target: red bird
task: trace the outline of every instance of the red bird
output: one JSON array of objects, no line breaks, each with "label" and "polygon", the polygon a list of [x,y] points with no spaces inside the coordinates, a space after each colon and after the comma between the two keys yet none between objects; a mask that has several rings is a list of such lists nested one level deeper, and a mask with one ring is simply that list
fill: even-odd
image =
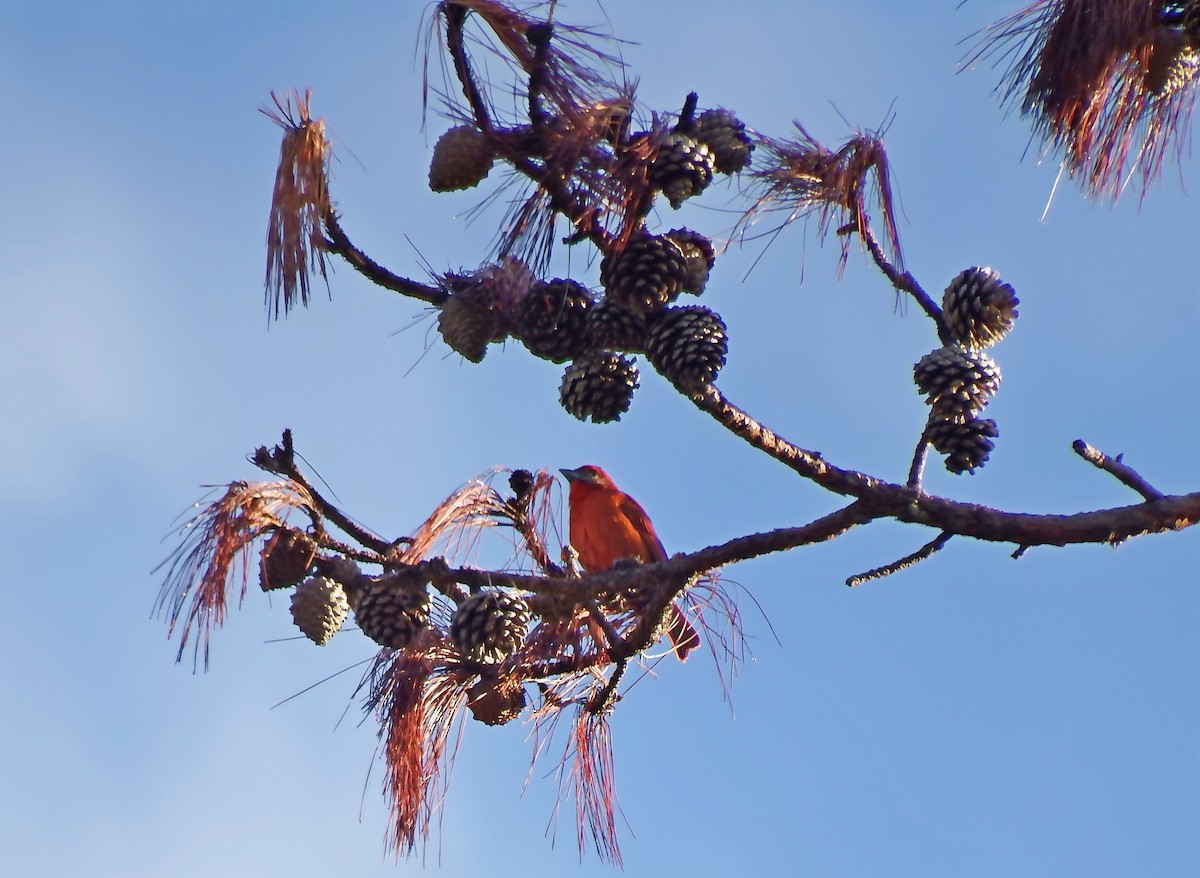
[{"label": "red bird", "polygon": [[[655,563],[666,560],[668,556],[646,512],[638,502],[620,490],[604,470],[596,466],[588,465],[573,469],[560,470],[569,482],[569,542],[578,554],[580,565],[588,572],[607,570],[623,559],[631,559],[640,563]],[[676,604],[668,611],[667,634],[676,655],[682,662],[700,642],[699,635]]]}]

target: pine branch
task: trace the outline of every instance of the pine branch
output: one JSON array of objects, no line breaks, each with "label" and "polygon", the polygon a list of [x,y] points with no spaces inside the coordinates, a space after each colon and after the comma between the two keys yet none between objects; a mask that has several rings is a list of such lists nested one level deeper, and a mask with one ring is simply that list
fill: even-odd
[{"label": "pine branch", "polygon": [[354,268],[374,283],[387,289],[436,305],[441,305],[449,295],[439,287],[425,284],[397,275],[377,263],[352,243],[342,228],[336,213],[332,208],[324,214],[323,222],[328,238],[326,243],[329,252],[337,253]]},{"label": "pine branch", "polygon": [[[350,537],[382,557],[388,556],[396,544],[387,541],[357,524],[338,508],[324,498],[308,481],[296,464],[291,429],[285,429],[280,444],[269,450],[264,446],[257,449],[249,460],[266,471],[282,475],[304,488],[311,496],[316,511],[320,516],[329,520]],[[327,536],[320,518],[314,516],[313,523],[320,541],[324,541]]]},{"label": "pine branch", "polygon": [[1122,462],[1122,455],[1112,458],[1080,439],[1075,441],[1072,445],[1073,450],[1082,458],[1097,467],[1111,474],[1123,484],[1140,494],[1148,501],[1159,499],[1164,495],[1151,485],[1137,472]]},{"label": "pine branch", "polygon": [[911,272],[900,270],[888,259],[869,222],[855,223],[848,230],[858,233],[876,265],[898,291],[909,294],[937,327],[939,338],[943,344],[951,343],[951,337],[946,327],[941,309],[921,286]]},{"label": "pine branch", "polygon": [[891,575],[914,565],[931,557],[943,548],[954,535],[944,532],[915,552],[887,565],[847,578],[846,585],[850,587],[854,587],[870,581]]},{"label": "pine branch", "polygon": [[470,587],[507,587],[530,592],[543,598],[568,597],[580,605],[589,600],[601,601],[633,590],[660,590],[663,582],[682,583],[668,593],[672,597],[696,574],[772,553],[785,551],[833,539],[855,527],[882,518],[930,526],[950,535],[1028,547],[1037,545],[1114,544],[1135,536],[1180,530],[1200,523],[1200,493],[1163,497],[1135,505],[1063,515],[1014,513],[912,492],[902,486],[877,482],[865,498],[808,524],[742,536],[694,552],[678,554],[666,561],[585,574],[581,578],[545,577],[460,567],[440,570],[436,575]]}]

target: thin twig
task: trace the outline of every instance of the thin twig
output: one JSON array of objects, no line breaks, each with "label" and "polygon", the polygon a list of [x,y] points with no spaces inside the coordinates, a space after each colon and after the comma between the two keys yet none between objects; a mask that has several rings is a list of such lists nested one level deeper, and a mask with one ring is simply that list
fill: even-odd
[{"label": "thin twig", "polygon": [[907,483],[908,488],[920,492],[924,469],[927,461],[929,445],[928,436],[928,424],[921,436],[915,449],[912,463],[910,467]]},{"label": "thin twig", "polygon": [[[531,180],[549,196],[550,209],[566,218],[575,227],[575,232],[563,239],[568,244],[590,239],[602,252],[611,244],[611,236],[599,222],[597,212],[589,207],[586,201],[574,197],[568,185],[569,175],[543,155],[544,148],[540,146],[531,152],[526,145],[520,150],[505,151],[502,156],[514,169]],[[504,132],[497,132],[497,143],[505,143]]]},{"label": "thin twig", "polygon": [[328,236],[327,243],[329,251],[338,254],[360,273],[373,282],[387,289],[439,306],[448,298],[448,293],[439,287],[418,282],[395,274],[373,260],[351,242],[342,228],[335,212],[331,209],[324,215],[323,222]]},{"label": "thin twig", "polygon": [[857,232],[877,266],[885,275],[896,289],[910,295],[935,324],[940,339],[944,344],[950,342],[951,338],[945,324],[941,309],[921,286],[909,270],[901,272],[886,256],[869,223],[862,224],[852,223],[848,231]]},{"label": "thin twig", "polygon": [[680,113],[678,122],[674,130],[681,133],[688,134],[694,130],[695,126],[695,115],[698,104],[698,94],[695,92],[690,92],[686,97]]},{"label": "thin twig", "polygon": [[318,525],[316,529],[320,532],[314,534],[314,540],[319,548],[333,552],[343,557],[358,561],[370,563],[381,563],[382,559],[379,553],[359,548],[338,540]]},{"label": "thin twig", "polygon": [[529,513],[535,487],[534,475],[527,470],[515,470],[510,474],[509,484],[513,491],[513,497],[504,502],[502,509],[497,513],[502,517],[508,519],[521,538],[534,563],[538,569],[548,575],[563,575],[563,569],[551,559],[542,534],[537,527],[537,523]]},{"label": "thin twig", "polygon": [[1122,462],[1122,455],[1112,458],[1079,438],[1073,442],[1072,448],[1080,457],[1112,475],[1123,484],[1135,491],[1148,501],[1157,500],[1165,495],[1148,483],[1140,474]]},{"label": "thin twig", "polygon": [[606,649],[610,655],[621,655],[625,650],[627,646],[625,641],[616,630],[606,615],[600,610],[595,601],[587,601],[586,608],[590,616],[603,631],[608,642]]},{"label": "thin twig", "polygon": [[695,405],[712,416],[732,432],[760,450],[784,464],[802,476],[835,493],[859,497],[868,496],[872,488],[886,483],[857,472],[838,468],[827,463],[818,452],[808,451],[786,440],[731,403],[718,388],[710,384],[691,392],[688,396]]},{"label": "thin twig", "polygon": [[542,92],[545,87],[550,44],[553,34],[553,25],[548,22],[529,27],[526,38],[534,48],[532,66],[528,78],[528,110],[530,122],[536,130],[543,126],[548,118],[542,103]]},{"label": "thin twig", "polygon": [[850,577],[846,580],[846,585],[853,587],[875,579],[886,577],[921,562],[941,550],[952,537],[952,533],[943,531],[940,535],[916,551],[890,564]]},{"label": "thin twig", "polygon": [[[385,557],[389,554],[395,544],[384,539],[360,526],[334,505],[328,502],[309,482],[296,465],[291,429],[284,429],[281,444],[276,446],[272,453],[260,448],[250,460],[267,471],[283,475],[300,485],[311,495],[314,505],[321,516],[330,520],[340,529],[362,545]],[[319,542],[326,537],[322,522],[314,518],[314,528],[317,532]]]},{"label": "thin twig", "polygon": [[628,658],[622,658],[616,661],[615,666],[608,680],[603,687],[594,693],[588,700],[583,710],[596,715],[608,712],[615,704],[618,699],[616,695],[616,690],[628,666]]},{"label": "thin twig", "polygon": [[455,72],[474,117],[476,127],[485,134],[490,133],[494,126],[488,109],[470,66],[465,47],[464,34],[464,25],[468,10],[463,6],[447,3],[440,7],[447,23],[446,38],[447,49],[452,59]]}]

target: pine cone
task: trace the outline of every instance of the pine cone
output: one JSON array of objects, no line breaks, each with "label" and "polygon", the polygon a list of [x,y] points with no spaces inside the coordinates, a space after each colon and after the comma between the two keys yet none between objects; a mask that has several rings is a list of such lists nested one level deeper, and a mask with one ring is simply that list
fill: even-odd
[{"label": "pine cone", "polygon": [[717,313],[702,306],[684,306],[666,309],[655,316],[650,324],[646,353],[647,358],[658,371],[678,388],[686,392],[694,390],[712,382],[726,362],[728,343],[725,324]]},{"label": "pine cone", "polygon": [[587,324],[588,347],[593,350],[621,350],[639,352],[644,350],[646,337],[646,320],[643,314],[628,309],[604,297],[589,310]]},{"label": "pine cone", "polygon": [[435,145],[429,171],[429,187],[436,193],[470,188],[479,184],[490,172],[495,156],[486,136],[472,126],[464,125],[452,128],[442,134]]},{"label": "pine cone", "polygon": [[468,690],[468,706],[475,720],[491,725],[503,725],[517,718],[525,706],[526,700],[524,689],[520,681],[484,676]]},{"label": "pine cone", "polygon": [[955,474],[966,472],[973,474],[975,469],[985,465],[994,447],[993,439],[998,438],[997,423],[992,419],[970,419],[957,422],[931,418],[927,430],[926,437],[935,450],[947,456],[945,463],[946,469]]},{"label": "pine cone", "polygon": [[533,354],[557,363],[566,362],[584,351],[588,341],[586,329],[588,313],[593,303],[590,292],[584,287],[568,279],[556,279],[548,282],[535,284],[521,305],[519,318],[520,324],[518,335]]},{"label": "pine cone", "polygon": [[999,342],[1011,329],[1018,314],[1016,307],[1019,302],[1011,285],[1003,282],[998,273],[990,268],[972,267],[958,274],[945,289],[943,300],[943,312],[947,327],[957,341],[968,348],[987,348]]},{"label": "pine cone", "polygon": [[308,535],[302,532],[288,528],[277,529],[263,548],[260,557],[260,586],[264,592],[296,584],[306,577],[314,562],[316,551],[316,545]]},{"label": "pine cone", "polygon": [[321,575],[338,582],[345,590],[352,610],[356,608],[358,595],[360,594],[362,582],[367,579],[362,573],[358,563],[352,559],[339,555],[330,554],[318,556],[315,563],[316,570]]},{"label": "pine cone", "polygon": [[687,263],[687,274],[682,283],[682,291],[697,295],[703,293],[711,270],[715,264],[715,251],[710,239],[700,233],[684,228],[668,231],[664,236],[678,245],[683,253]]},{"label": "pine cone", "polygon": [[424,584],[414,582],[414,577],[397,574],[386,574],[365,581],[355,602],[355,616],[358,626],[367,637],[382,646],[402,649],[423,629],[428,625],[431,601]]},{"label": "pine cone", "polygon": [[685,200],[702,192],[711,183],[713,172],[713,157],[708,147],[688,135],[678,132],[665,134],[649,168],[649,179],[651,184],[661,189],[673,208],[678,209]]},{"label": "pine cone", "polygon": [[458,606],[451,621],[450,636],[456,647],[466,656],[485,663],[497,663],[513,653],[523,644],[530,618],[530,611],[525,599],[515,592],[495,589],[487,589],[475,593]]},{"label": "pine cone", "polygon": [[1167,97],[1183,89],[1196,80],[1200,70],[1200,52],[1195,48],[1189,48],[1178,54],[1171,65],[1167,68],[1165,77],[1158,91],[1159,97]]},{"label": "pine cone", "polygon": [[1182,20],[1182,30],[1191,48],[1200,52],[1200,0],[1188,0],[1183,9]]},{"label": "pine cone", "polygon": [[494,312],[480,300],[458,295],[452,295],[441,305],[438,315],[438,330],[449,347],[471,362],[478,363],[485,357],[487,347],[499,328],[499,322]]},{"label": "pine cone", "polygon": [[560,386],[560,403],[570,414],[582,421],[590,418],[594,424],[616,421],[629,409],[634,391],[639,385],[638,370],[634,361],[612,351],[593,351],[580,356],[567,367]]},{"label": "pine cone", "polygon": [[[1167,26],[1156,27],[1151,34],[1151,50],[1143,75],[1144,85],[1147,91],[1161,98],[1166,98],[1183,88],[1190,82],[1200,68],[1200,55],[1196,54],[1200,47],[1186,30],[1187,20],[1185,12],[1182,22],[1184,29]],[[1196,37],[1200,37],[1200,3],[1195,3],[1195,12],[1193,25],[1197,30]]]},{"label": "pine cone", "polygon": [[754,147],[752,140],[745,132],[745,125],[730,111],[723,109],[712,109],[701,113],[697,120],[694,137],[708,147],[714,158],[715,171],[724,174],[738,173],[750,164]]},{"label": "pine cone", "polygon": [[914,380],[920,392],[925,395],[935,417],[953,421],[961,421],[976,417],[983,409],[999,387],[1001,376],[998,365],[986,353],[951,345],[933,351],[922,358],[914,367]]},{"label": "pine cone", "polygon": [[472,362],[481,362],[489,343],[501,341],[513,330],[520,305],[536,282],[533,274],[521,260],[508,256],[496,263],[488,264],[477,270],[463,273],[451,272],[437,276],[440,285],[449,295],[440,307],[438,317],[439,332],[450,347]]},{"label": "pine cone", "polygon": [[676,298],[689,278],[688,262],[681,247],[669,238],[642,233],[634,236],[620,252],[606,252],[601,262],[600,279],[608,297],[615,303],[644,314],[660,309]]},{"label": "pine cone", "polygon": [[341,585],[330,579],[318,576],[306,580],[297,586],[292,596],[290,609],[295,624],[307,637],[319,646],[323,646],[338,632],[349,613],[349,605],[346,594]]}]

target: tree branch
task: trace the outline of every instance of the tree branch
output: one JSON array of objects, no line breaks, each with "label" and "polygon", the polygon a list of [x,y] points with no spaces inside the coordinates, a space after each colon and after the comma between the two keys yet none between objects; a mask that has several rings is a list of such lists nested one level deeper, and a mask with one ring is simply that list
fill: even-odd
[{"label": "tree branch", "polygon": [[1161,498],[1163,494],[1151,485],[1137,472],[1122,462],[1120,454],[1114,459],[1080,439],[1072,443],[1072,448],[1080,457],[1099,468],[1109,473],[1149,501]]},{"label": "tree branch", "polygon": [[352,243],[340,225],[337,215],[332,208],[326,212],[323,221],[328,237],[326,243],[329,251],[337,254],[368,279],[385,288],[439,306],[448,298],[447,292],[437,286],[424,284],[395,274],[377,263]]},{"label": "tree branch", "polygon": [[710,384],[688,394],[692,402],[746,442],[771,456],[804,477],[837,494],[864,497],[873,486],[885,484],[864,474],[837,468],[827,463],[818,452],[808,451],[786,440],[728,401],[719,389]]},{"label": "tree branch", "polygon": [[608,681],[589,698],[583,708],[588,712],[594,714],[601,714],[609,712],[619,698],[616,691],[624,675],[628,665],[628,658],[623,658],[618,659]]},{"label": "tree branch", "polygon": [[[902,502],[907,489],[892,485],[883,485],[878,496],[889,504],[897,521],[925,524],[960,535],[993,542],[1007,542],[1022,546],[1098,543],[1118,544],[1129,538],[1146,534],[1182,530],[1200,522],[1200,492],[1181,495],[1168,495],[1136,505],[1069,514],[1030,514],[1006,512],[983,506],[924,495]],[[877,504],[871,501],[871,507],[877,509]]]},{"label": "tree branch", "polygon": [[910,467],[907,483],[907,487],[915,491],[920,491],[925,466],[928,458],[929,444],[928,438],[929,432],[928,422],[915,449],[912,463]]},{"label": "tree branch", "polygon": [[475,81],[465,49],[463,28],[468,12],[467,6],[451,3],[442,3],[439,8],[447,23],[446,40],[447,50],[451,57],[456,75],[472,112],[476,126],[486,134],[492,131],[493,123],[484,98]]},{"label": "tree branch", "polygon": [[858,233],[875,263],[897,290],[909,294],[934,322],[943,345],[949,343],[951,338],[945,324],[941,309],[921,286],[911,272],[901,271],[888,260],[874,232],[869,223],[855,223],[851,228]]},{"label": "tree branch", "polygon": [[689,580],[699,573],[762,555],[829,540],[876,517],[861,503],[854,503],[805,525],[743,536],[690,553],[681,553],[666,561],[653,564],[631,565],[586,574],[581,577],[536,575],[484,570],[470,567],[445,567],[430,571],[435,577],[475,588],[501,586],[530,592],[553,601],[565,597],[575,606],[585,606],[588,601],[603,601],[635,590],[659,595],[663,582],[679,583],[667,595],[672,597],[684,588]]},{"label": "tree branch", "polygon": [[856,471],[840,469],[824,460],[819,453],[806,451],[782,438],[727,401],[716,387],[709,385],[690,394],[688,398],[734,433],[811,481],[832,492],[857,498],[877,517],[890,517],[903,522],[924,524],[942,530],[987,541],[1010,542],[1019,545],[1062,545],[1082,543],[1117,543],[1136,535],[1182,529],[1200,522],[1200,492],[1176,496],[1159,496],[1140,505],[1064,515],[1039,515],[1005,512],[987,507],[926,495],[906,486],[889,483]]},{"label": "tree branch", "polygon": [[890,564],[850,577],[846,580],[846,586],[854,587],[875,579],[886,577],[916,564],[930,557],[942,548],[952,538],[953,534],[944,531],[937,537],[916,551]]},{"label": "tree branch", "polygon": [[[365,547],[377,553],[382,558],[387,558],[397,542],[390,542],[360,526],[338,508],[326,500],[308,481],[296,465],[291,429],[284,429],[281,444],[270,451],[264,446],[257,449],[249,460],[266,471],[284,476],[302,486],[308,493],[321,516],[331,521],[345,533]],[[326,538],[321,521],[317,519],[314,524],[320,538]]]},{"label": "tree branch", "polygon": [[918,495],[901,486],[877,482],[877,495],[854,503],[803,526],[784,528],[743,536],[690,553],[677,554],[667,561],[590,573],[578,578],[546,577],[465,567],[444,569],[441,576],[469,587],[511,587],[551,599],[567,597],[578,606],[590,600],[602,601],[630,591],[658,591],[664,582],[682,583],[671,594],[679,592],[693,575],[752,558],[832,539],[861,524],[883,517],[935,527],[946,533],[993,542],[1009,542],[1020,546],[1116,543],[1144,534],[1180,530],[1200,522],[1200,492],[1176,496],[1166,496],[1136,505],[1064,515],[1012,513],[925,495]]}]

